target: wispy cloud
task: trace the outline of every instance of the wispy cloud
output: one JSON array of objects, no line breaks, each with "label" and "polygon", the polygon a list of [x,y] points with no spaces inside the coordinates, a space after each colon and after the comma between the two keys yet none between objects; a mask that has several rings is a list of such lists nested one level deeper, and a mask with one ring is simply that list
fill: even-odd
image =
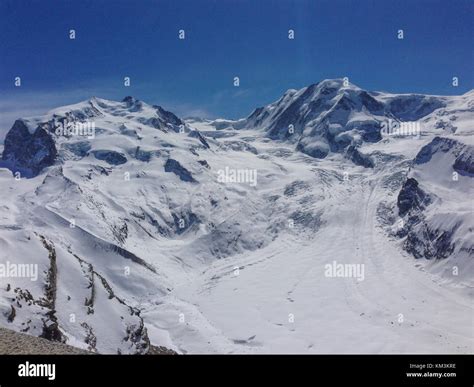
[{"label": "wispy cloud", "polygon": [[252,94],[253,90],[251,89],[242,88],[238,87],[238,88],[229,89],[225,89],[217,92],[212,96],[212,104],[219,105],[224,102],[235,101],[237,99],[248,97]]}]

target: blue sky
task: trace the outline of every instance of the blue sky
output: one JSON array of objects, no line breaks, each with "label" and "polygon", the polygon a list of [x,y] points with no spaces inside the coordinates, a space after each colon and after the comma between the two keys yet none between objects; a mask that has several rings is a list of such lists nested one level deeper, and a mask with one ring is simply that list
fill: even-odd
[{"label": "blue sky", "polygon": [[[10,127],[14,119],[27,113],[37,114],[57,106],[80,101],[95,96],[118,100],[129,94],[150,103],[158,104],[183,116],[198,115],[213,117],[239,118],[247,115],[256,107],[272,102],[289,88],[300,88],[327,78],[349,77],[350,81],[365,89],[395,92],[416,92],[436,94],[461,94],[473,88],[474,1],[357,0],[298,1],[240,0],[199,0],[189,1],[57,0],[1,0],[0,5],[0,130]],[[452,76],[460,77],[459,88],[451,87]],[[22,76],[22,87],[14,87],[15,76]],[[177,39],[180,28],[186,31],[186,40]],[[131,77],[131,87],[125,87],[122,80],[126,76]],[[69,29],[76,29],[76,40],[69,40]],[[288,29],[295,30],[295,40],[288,40]],[[404,40],[397,39],[398,29],[404,29]],[[240,77],[240,87],[233,87],[234,76]]]}]

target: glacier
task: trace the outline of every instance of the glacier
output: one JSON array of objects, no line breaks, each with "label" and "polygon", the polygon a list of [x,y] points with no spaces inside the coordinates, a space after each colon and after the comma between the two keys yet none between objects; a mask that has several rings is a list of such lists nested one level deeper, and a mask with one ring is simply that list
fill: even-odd
[{"label": "glacier", "polygon": [[[458,96],[436,96],[371,92],[339,79],[321,81],[300,90],[288,90],[278,101],[257,109],[247,117],[237,120],[183,119],[157,105],[150,105],[131,96],[117,102],[96,97],[73,105],[60,107],[41,116],[18,119],[6,135],[0,166],[0,263],[29,264],[39,268],[37,282],[25,277],[2,277],[0,283],[0,326],[100,353],[152,353],[163,347],[178,353],[473,353],[474,203],[474,91]],[[382,130],[393,123],[416,122],[421,129],[417,136],[394,134]],[[57,126],[94,123],[94,133],[57,132]],[[345,268],[356,268],[360,275],[324,275],[335,262]],[[222,170],[247,179],[221,179]]]}]

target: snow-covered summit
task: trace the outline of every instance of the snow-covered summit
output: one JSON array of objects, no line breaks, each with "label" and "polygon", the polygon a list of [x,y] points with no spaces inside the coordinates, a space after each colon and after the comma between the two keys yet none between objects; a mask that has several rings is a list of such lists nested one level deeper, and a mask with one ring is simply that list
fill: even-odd
[{"label": "snow-covered summit", "polygon": [[365,142],[376,142],[382,139],[381,129],[390,122],[417,122],[423,124],[424,130],[445,129],[449,131],[456,130],[459,122],[463,121],[464,117],[474,111],[474,103],[472,92],[459,96],[435,96],[416,94],[393,94],[367,91],[343,79],[327,79],[298,90],[290,89],[284,93],[280,99],[266,106],[255,109],[246,119],[233,122],[215,123],[216,128],[234,127],[236,129],[259,129],[265,131],[267,136],[273,139],[288,141],[295,144],[297,149],[313,157],[322,158],[333,152],[345,152],[350,147],[358,147]]},{"label": "snow-covered summit", "polygon": [[[132,97],[127,97],[121,102],[117,102],[94,97],[83,102],[54,109],[42,116],[22,119],[17,120],[6,136],[3,156],[3,160],[8,167],[14,171],[19,171],[26,175],[35,176],[43,169],[56,163],[71,158],[81,158],[90,154],[99,157],[104,157],[112,163],[127,161],[127,154],[135,155],[137,147],[141,149],[142,139],[147,136],[151,139],[148,143],[159,137],[165,141],[167,133],[189,132],[187,125],[175,115],[159,106],[151,106]],[[142,142],[146,148],[148,142]],[[159,136],[157,131],[162,132]]]},{"label": "snow-covered summit", "polygon": [[[238,121],[194,119],[184,120],[160,107],[129,97],[120,102],[96,98],[52,110],[43,116],[16,120],[7,136],[0,173],[0,265],[36,264],[35,280],[16,276],[0,279],[0,324],[12,329],[102,353],[151,353],[156,345],[184,353],[346,352],[352,348],[365,353],[391,353],[425,351],[466,353],[472,350],[472,250],[473,93],[452,97],[367,92],[341,80],[327,80],[300,90],[288,90],[279,100]],[[358,265],[364,269],[363,279],[326,275],[326,266]],[[422,125],[418,136],[393,135],[391,123],[414,120]],[[405,324],[394,323],[401,312],[405,313]],[[290,324],[289,313],[297,318]]]}]

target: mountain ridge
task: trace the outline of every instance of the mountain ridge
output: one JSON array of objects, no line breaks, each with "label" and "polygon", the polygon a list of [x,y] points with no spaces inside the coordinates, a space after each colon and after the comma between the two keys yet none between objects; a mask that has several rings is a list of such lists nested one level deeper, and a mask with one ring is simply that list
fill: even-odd
[{"label": "mountain ridge", "polygon": [[[382,140],[381,130],[387,121],[403,122],[424,119],[456,103],[461,105],[460,112],[474,112],[474,102],[470,98],[474,93],[474,89],[461,96],[436,96],[417,94],[390,94],[378,92],[368,92],[342,79],[327,79],[299,90],[289,89],[276,102],[256,109],[246,118],[235,121],[220,119],[208,122],[217,129],[229,128],[240,129],[260,129],[271,139],[295,143],[297,150],[316,158],[325,158],[331,153],[347,153],[349,157],[362,165],[372,166],[373,162],[358,150],[364,142],[377,142]],[[43,116],[17,120],[6,136],[2,159],[11,168],[35,175],[44,167],[53,164],[57,154],[54,144],[57,139],[52,136],[56,125],[89,120],[107,115],[117,118],[126,117],[147,126],[164,131],[168,130],[189,132],[191,126],[172,113],[157,105],[149,105],[128,95],[120,103],[95,97],[82,102],[54,109]],[[28,153],[37,154],[44,150],[45,155],[39,155],[41,160],[35,168],[27,164],[28,155],[23,155],[21,150],[15,149],[14,143],[29,143]],[[109,156],[125,163],[125,158],[118,155]],[[448,126],[452,131],[453,125],[448,122]]]},{"label": "mountain ridge", "polygon": [[[307,89],[291,90],[274,103],[239,121],[184,120],[162,108],[126,96],[121,102],[95,98],[49,111],[46,115],[16,121],[7,137],[0,173],[0,262],[37,265],[38,280],[8,276],[0,287],[0,324],[14,330],[48,338],[99,353],[146,353],[160,345],[178,353],[203,353],[328,352],[344,349],[335,344],[346,330],[345,340],[355,347],[366,337],[361,352],[415,351],[419,339],[427,349],[464,354],[472,343],[469,299],[472,286],[472,203],[469,199],[473,184],[473,94],[444,98],[374,96],[352,85],[345,91],[329,80]],[[325,277],[324,267],[335,263],[365,266],[365,280]],[[392,127],[394,122],[419,115],[420,131],[411,134]],[[402,310],[407,312],[407,324],[390,324]],[[286,136],[291,121],[297,137]],[[287,322],[289,312],[296,317],[296,325]]]}]

